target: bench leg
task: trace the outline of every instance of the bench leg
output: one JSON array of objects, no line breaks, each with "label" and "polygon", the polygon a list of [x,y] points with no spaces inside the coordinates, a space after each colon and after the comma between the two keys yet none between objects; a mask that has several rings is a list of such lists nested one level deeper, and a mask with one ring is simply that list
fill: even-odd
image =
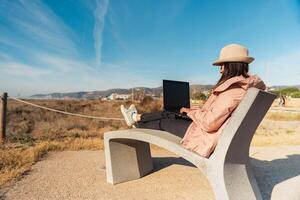
[{"label": "bench leg", "polygon": [[214,169],[216,170],[211,169],[208,175],[208,180],[209,178],[210,183],[213,188],[216,200],[241,200],[239,199],[248,200],[262,200],[262,196],[258,187],[250,165],[242,164],[225,164],[224,168],[223,170],[219,169]]},{"label": "bench leg", "polygon": [[108,183],[115,184],[132,180],[140,178],[153,170],[153,164],[151,156],[150,148],[149,143],[139,141],[124,139],[116,139],[114,140],[108,140],[104,142],[105,147],[106,167],[106,174]]}]

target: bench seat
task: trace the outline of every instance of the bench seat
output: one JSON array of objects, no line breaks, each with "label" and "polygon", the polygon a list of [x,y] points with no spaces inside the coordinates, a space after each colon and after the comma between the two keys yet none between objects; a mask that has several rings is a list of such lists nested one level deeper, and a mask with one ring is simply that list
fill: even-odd
[{"label": "bench seat", "polygon": [[208,159],[200,156],[197,154],[182,147],[180,143],[181,138],[168,132],[159,130],[144,129],[138,128],[127,130],[123,130],[107,132],[104,137],[105,137],[105,141],[111,141],[125,139],[123,140],[128,140],[129,137],[130,140],[141,141],[153,144],[163,148],[171,152],[172,152],[188,161],[197,167],[202,170],[203,173],[206,173],[206,163]]},{"label": "bench seat", "polygon": [[217,200],[249,200],[262,199],[262,197],[253,173],[249,157],[249,149],[251,141],[256,130],[262,120],[270,107],[276,96],[270,93],[254,88],[250,88],[243,99],[233,113],[223,130],[215,150],[213,154],[207,159],[182,147],[179,142],[181,138],[165,131],[135,128],[137,129],[121,130],[108,132],[104,134],[104,142],[106,162],[106,168],[107,182],[113,184],[124,182],[140,178],[153,171],[153,166],[150,149],[150,143],[161,147],[182,157],[197,167],[207,178],[212,187]]}]

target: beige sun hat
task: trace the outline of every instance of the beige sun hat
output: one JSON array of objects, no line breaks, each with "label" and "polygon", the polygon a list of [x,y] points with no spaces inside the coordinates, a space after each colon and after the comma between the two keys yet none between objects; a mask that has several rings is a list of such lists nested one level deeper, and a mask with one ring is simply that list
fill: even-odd
[{"label": "beige sun hat", "polygon": [[245,47],[241,45],[237,44],[229,44],[221,49],[219,57],[220,58],[213,62],[213,65],[218,66],[225,62],[240,62],[251,63],[254,59],[253,57],[249,57],[248,54],[248,49]]}]

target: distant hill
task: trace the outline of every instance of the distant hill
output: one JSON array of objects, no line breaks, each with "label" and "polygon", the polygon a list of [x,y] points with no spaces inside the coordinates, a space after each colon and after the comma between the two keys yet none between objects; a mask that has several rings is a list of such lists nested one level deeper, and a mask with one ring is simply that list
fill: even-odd
[{"label": "distant hill", "polygon": [[[138,87],[126,89],[116,88],[103,91],[99,91],[83,92],[85,91],[80,92],[60,93],[39,94],[36,94],[29,97],[29,98],[40,99],[97,99],[109,96],[113,93],[124,94],[130,94],[132,93],[132,89],[135,91],[144,90],[146,95],[147,94],[151,95],[160,96],[163,90],[161,85],[160,87],[152,88],[142,87]],[[193,92],[202,92],[206,90],[210,90],[212,87],[212,85],[191,85],[190,87],[190,91]]]},{"label": "distant hill", "polygon": [[[162,93],[162,86],[159,87],[153,88],[142,87],[138,87],[126,89],[117,88],[101,91],[82,92],[60,93],[38,94],[36,94],[31,96],[28,98],[41,99],[97,99],[109,96],[113,93],[124,94],[131,94],[133,88],[134,91],[144,90],[146,94],[158,96]],[[212,89],[213,85],[204,85],[196,84],[194,85],[190,85],[190,94],[198,92],[208,91]],[[270,88],[276,89],[280,89],[288,87],[296,87],[300,89],[300,85],[292,85],[290,86],[280,85],[278,86],[273,86]]]}]

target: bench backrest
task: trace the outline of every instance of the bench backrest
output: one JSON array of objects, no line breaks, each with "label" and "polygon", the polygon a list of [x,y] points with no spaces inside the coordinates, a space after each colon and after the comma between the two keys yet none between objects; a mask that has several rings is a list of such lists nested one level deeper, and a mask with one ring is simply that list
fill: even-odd
[{"label": "bench backrest", "polygon": [[245,96],[236,109],[232,114],[227,124],[224,128],[216,149],[209,159],[216,159],[220,161],[228,162],[233,163],[244,163],[248,161],[249,157],[249,149],[251,141],[256,130],[262,120],[276,97],[276,95],[260,90],[256,88],[249,88]]}]

